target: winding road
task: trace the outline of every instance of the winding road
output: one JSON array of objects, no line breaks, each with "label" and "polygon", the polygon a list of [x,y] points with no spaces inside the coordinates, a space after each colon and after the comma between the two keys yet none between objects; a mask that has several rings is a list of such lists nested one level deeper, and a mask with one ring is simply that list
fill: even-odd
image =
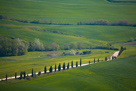
[{"label": "winding road", "polygon": [[[119,52],[120,51],[118,51],[114,52],[114,54],[110,57],[111,58],[106,61],[108,61],[112,60],[112,57],[116,57],[117,59]],[[15,79],[15,77],[14,75],[13,77],[8,77],[7,79],[11,79]],[[84,66],[88,65],[90,64],[89,63],[85,63],[85,64],[80,65],[82,66]],[[5,79],[7,78],[1,78],[0,81],[7,80]],[[32,73],[28,74],[28,76],[29,76],[33,75],[31,74]],[[16,78],[19,78],[21,76],[17,76]],[[41,72],[43,75],[44,71]],[[76,67],[76,65],[75,65],[72,67]],[[71,66],[69,66],[69,68],[70,70]],[[79,65],[78,65],[79,68],[81,66]],[[50,71],[46,71],[48,73]],[[67,68],[68,67],[64,68],[67,69]],[[60,69],[63,70],[63,68]],[[55,70],[58,71],[58,69]],[[38,74],[38,73],[39,72],[35,73]],[[94,63],[90,63],[91,64],[92,64]],[[95,63],[97,63],[96,61]],[[55,71],[54,69],[53,71]],[[26,75],[26,76],[27,76],[27,75]]]}]

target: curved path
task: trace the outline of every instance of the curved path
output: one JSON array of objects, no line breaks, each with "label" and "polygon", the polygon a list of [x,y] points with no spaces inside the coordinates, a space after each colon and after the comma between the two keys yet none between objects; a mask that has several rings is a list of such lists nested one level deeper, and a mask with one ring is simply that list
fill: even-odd
[{"label": "curved path", "polygon": [[[114,52],[114,54],[110,57],[111,58],[106,61],[108,61],[112,60],[112,58],[113,56],[117,58],[119,53],[119,51],[118,51]],[[8,77],[7,79],[15,79],[15,77],[14,75],[13,77]],[[80,65],[83,66],[89,65],[90,64],[89,63],[85,63],[85,64]],[[6,78],[1,78],[0,81],[5,80],[6,80]],[[29,76],[33,75],[31,74],[32,73],[28,74],[28,76]],[[21,76],[17,76],[16,78],[19,78]],[[74,65],[73,68],[76,67],[76,65]],[[41,72],[43,75],[44,71]],[[71,66],[69,66],[69,68],[70,70]],[[79,65],[78,65],[79,68],[81,66]],[[48,73],[50,71],[46,71]],[[64,68],[67,69],[67,68],[68,67]],[[60,69],[63,70],[63,68]],[[55,71],[54,68],[53,71]],[[58,69],[55,70],[58,71]],[[39,72],[35,73],[38,74],[38,73]],[[91,64],[92,64],[94,63],[90,63]],[[95,63],[97,63],[96,61]],[[27,76],[27,75],[26,75],[26,76]]]}]

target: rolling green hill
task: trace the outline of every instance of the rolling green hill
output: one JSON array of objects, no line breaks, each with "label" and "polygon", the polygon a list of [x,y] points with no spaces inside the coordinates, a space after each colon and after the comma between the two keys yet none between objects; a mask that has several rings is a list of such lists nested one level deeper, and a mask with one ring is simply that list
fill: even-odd
[{"label": "rolling green hill", "polygon": [[[135,79],[136,73],[136,65],[135,67],[136,62],[135,59],[136,59],[135,55],[135,51],[136,47],[134,46],[127,46],[127,50],[123,52],[123,54],[119,58],[112,61],[103,62],[90,65],[73,69],[59,73],[54,73],[48,76],[44,75],[38,78],[28,81],[23,82],[23,79],[21,83],[20,81],[19,83],[13,80],[12,80],[8,82],[10,84],[4,84],[7,82],[3,82],[3,83],[0,87],[1,90],[8,90],[6,91],[12,90],[16,91],[21,90],[21,91],[26,90],[26,91],[30,90],[34,90],[35,91],[38,89],[42,91],[48,90],[49,91],[72,91],[82,91],[84,90],[89,91],[91,90],[96,91],[100,91],[105,90],[105,91],[109,90],[114,91],[120,90],[118,91],[126,91],[124,90],[135,91],[136,89],[135,87],[136,83],[136,77]],[[127,53],[127,57],[126,55]]]},{"label": "rolling green hill", "polygon": [[136,35],[135,37],[136,31],[136,27],[118,26],[98,26],[80,25],[54,25],[36,24],[30,24],[15,22],[7,20],[0,20],[0,35],[2,36],[18,38],[24,39],[24,40],[33,42],[35,38],[39,38],[42,42],[48,44],[48,45],[54,42],[61,46],[62,45],[67,44],[80,42],[84,44],[85,45],[106,45],[107,43],[122,42],[129,41],[130,39],[131,38],[136,39]]},{"label": "rolling green hill", "polygon": [[[8,74],[8,77],[16,75],[15,74],[16,71],[18,76],[19,75],[21,71],[25,71],[27,74],[31,73],[32,68],[33,68],[35,72],[44,71],[44,67],[46,66],[48,71],[50,66],[53,66],[53,70],[55,65],[56,64],[58,68],[59,63],[63,64],[65,62],[67,66],[68,61],[69,62],[71,66],[71,61],[73,61],[75,66],[77,60],[79,64],[80,58],[82,58],[82,63],[88,63],[89,61],[89,59],[92,63],[95,57],[97,62],[98,58],[101,60],[105,60],[105,57],[109,57],[108,58],[116,51],[108,50],[93,49],[91,50],[92,54],[84,55],[67,56],[61,56],[63,51],[60,51],[56,52],[58,51],[44,52],[29,52],[25,55],[21,56],[2,57],[0,57],[0,78],[5,78],[5,75]],[[83,50],[78,50],[81,51]],[[108,52],[110,53],[105,53]]]},{"label": "rolling green hill", "polygon": [[[11,90],[18,91],[38,90],[45,91],[45,90],[50,91],[82,91],[104,91],[124,91],[126,90],[135,91],[136,81],[136,65],[136,49],[135,45],[136,37],[136,27],[132,26],[128,26],[92,25],[77,25],[77,22],[90,22],[93,18],[93,20],[102,19],[107,20],[111,23],[121,20],[127,20],[136,25],[136,11],[136,3],[130,2],[119,2],[117,3],[106,0],[0,0],[0,15],[6,17],[6,19],[0,19],[0,37],[6,37],[14,39],[19,38],[24,40],[28,42],[33,42],[35,38],[38,38],[43,44],[47,44],[49,47],[54,41],[59,47],[65,44],[76,43],[80,42],[83,46],[87,47],[94,46],[107,46],[107,44],[111,44],[111,48],[112,47],[120,48],[120,46],[124,46],[128,49],[122,53],[120,57],[112,61],[102,62],[96,64],[90,65],[83,67],[76,68],[65,71],[53,73],[48,75],[42,74],[41,76],[27,80],[25,79],[19,80],[20,79],[4,81],[0,82],[0,91],[7,91]],[[61,56],[62,52],[67,51],[65,50],[34,52],[27,52],[26,55],[20,56],[0,57],[0,78],[4,78],[7,73],[9,77],[10,76],[14,76],[15,72],[17,72],[17,76],[21,71],[26,71],[27,74],[32,72],[31,71],[33,67],[34,72],[43,71],[46,64],[48,70],[51,65],[54,67],[55,64],[60,64],[71,62],[73,59],[74,63],[82,58],[83,63],[88,63],[89,60],[93,62],[94,58],[102,60],[106,57],[110,57],[115,51],[113,50],[91,49],[84,49],[80,50],[74,50],[77,51],[89,50],[93,53],[88,55],[65,56]],[[39,22],[47,22],[48,24],[34,24],[30,22],[35,20],[39,20]],[[15,19],[22,20],[28,20],[28,23],[17,22]],[[62,24],[69,23],[74,25],[57,25],[62,23]],[[51,22],[56,23],[56,25],[49,24]],[[131,38],[132,42],[127,43]]]}]

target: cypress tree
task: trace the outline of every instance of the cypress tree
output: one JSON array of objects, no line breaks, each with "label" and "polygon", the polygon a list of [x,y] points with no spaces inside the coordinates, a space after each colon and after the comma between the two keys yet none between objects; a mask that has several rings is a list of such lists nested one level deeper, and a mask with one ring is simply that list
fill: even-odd
[{"label": "cypress tree", "polygon": [[80,67],[82,64],[82,59],[80,57]]},{"label": "cypress tree", "polygon": [[55,65],[55,73],[56,71],[56,63]]},{"label": "cypress tree", "polygon": [[76,67],[78,67],[78,62],[76,62]]},{"label": "cypress tree", "polygon": [[65,61],[63,64],[63,70],[65,70]]},{"label": "cypress tree", "polygon": [[69,69],[69,62],[67,65],[67,69]]},{"label": "cypress tree", "polygon": [[99,59],[98,57],[98,61],[99,63]]},{"label": "cypress tree", "polygon": [[32,69],[32,78],[33,76],[33,67]]},{"label": "cypress tree", "polygon": [[52,70],[52,66],[51,65],[49,71],[51,74]]},{"label": "cypress tree", "polygon": [[71,68],[73,68],[73,60],[71,63]]},{"label": "cypress tree", "polygon": [[61,72],[61,63],[60,65],[59,63],[60,67],[59,65],[60,68],[59,68]]},{"label": "cypress tree", "polygon": [[58,69],[59,72],[61,69],[61,64],[59,64]]},{"label": "cypress tree", "polygon": [[51,73],[52,71],[52,65],[51,67]]},{"label": "cypress tree", "polygon": [[95,57],[94,59],[94,64],[95,62]]},{"label": "cypress tree", "polygon": [[89,59],[89,63],[90,65],[90,61]]},{"label": "cypress tree", "polygon": [[24,70],[24,80],[26,77],[26,72]]},{"label": "cypress tree", "polygon": [[20,79],[22,79],[22,71],[20,74]]},{"label": "cypress tree", "polygon": [[46,75],[46,67],[45,65],[44,72]]},{"label": "cypress tree", "polygon": [[16,80],[17,73],[15,71],[15,78]]},{"label": "cypress tree", "polygon": [[6,82],[7,80],[7,73],[6,75]]},{"label": "cypress tree", "polygon": [[107,57],[105,57],[105,61],[107,61]]}]

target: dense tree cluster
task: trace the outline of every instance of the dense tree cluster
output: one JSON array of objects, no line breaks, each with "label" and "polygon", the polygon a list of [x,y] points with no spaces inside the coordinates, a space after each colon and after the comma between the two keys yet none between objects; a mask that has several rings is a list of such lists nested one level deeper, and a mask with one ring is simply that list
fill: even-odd
[{"label": "dense tree cluster", "polygon": [[110,22],[107,20],[102,19],[94,20],[92,19],[90,22],[88,21],[77,22],[77,25],[105,25],[118,26],[135,26],[135,24],[133,24],[129,21],[124,19],[122,20],[116,21],[112,23],[108,23]]},{"label": "dense tree cluster", "polygon": [[17,39],[13,39],[2,37],[0,39],[0,56],[11,56],[24,55],[27,51],[28,47],[28,43],[25,41],[18,38]]},{"label": "dense tree cluster", "polygon": [[110,25],[119,26],[132,26],[133,24],[129,21],[124,19],[124,20],[115,21],[113,24]]},{"label": "dense tree cluster", "polygon": [[44,50],[44,46],[43,45],[40,41],[39,39],[35,39],[33,43],[30,42],[28,51],[40,51]]},{"label": "dense tree cluster", "polygon": [[92,19],[90,22],[87,21],[85,22],[86,21],[78,22],[77,25],[108,25],[109,24],[108,20],[101,19],[95,20]]}]

